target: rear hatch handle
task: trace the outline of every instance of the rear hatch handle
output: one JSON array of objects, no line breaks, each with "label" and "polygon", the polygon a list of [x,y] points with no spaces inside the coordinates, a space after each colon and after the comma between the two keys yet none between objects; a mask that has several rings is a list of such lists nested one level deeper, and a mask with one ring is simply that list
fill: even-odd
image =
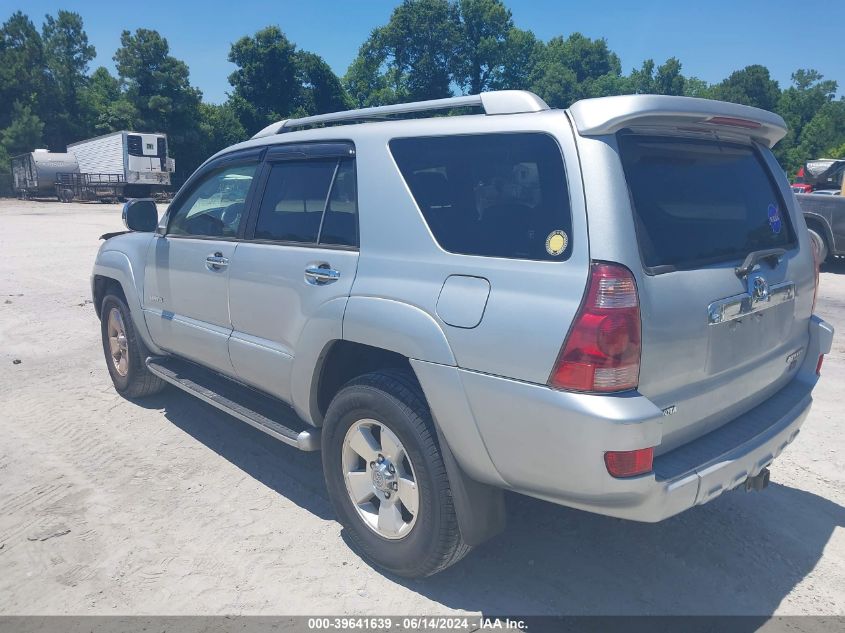
[{"label": "rear hatch handle", "polygon": [[736,275],[740,278],[745,278],[753,269],[758,262],[764,261],[768,261],[772,268],[776,266],[780,259],[785,255],[786,251],[784,248],[772,248],[752,252],[747,255],[742,264],[735,269]]}]

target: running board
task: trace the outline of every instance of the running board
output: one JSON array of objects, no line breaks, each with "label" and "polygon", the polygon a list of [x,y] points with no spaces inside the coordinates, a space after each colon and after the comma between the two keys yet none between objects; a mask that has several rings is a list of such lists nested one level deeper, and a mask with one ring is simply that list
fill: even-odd
[{"label": "running board", "polygon": [[320,429],[307,424],[284,402],[263,394],[214,372],[189,362],[171,357],[148,357],[146,364],[151,373],[182,390],[285,443],[304,451],[314,451],[320,449]]}]

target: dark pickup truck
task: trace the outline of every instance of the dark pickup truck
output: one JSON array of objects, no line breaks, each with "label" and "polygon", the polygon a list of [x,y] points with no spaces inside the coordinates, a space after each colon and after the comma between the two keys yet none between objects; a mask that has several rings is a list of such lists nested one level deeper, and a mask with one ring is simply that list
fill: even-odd
[{"label": "dark pickup truck", "polygon": [[814,194],[796,194],[796,198],[799,202],[810,234],[818,249],[820,262],[824,262],[829,257],[840,255],[845,255],[845,197]]}]

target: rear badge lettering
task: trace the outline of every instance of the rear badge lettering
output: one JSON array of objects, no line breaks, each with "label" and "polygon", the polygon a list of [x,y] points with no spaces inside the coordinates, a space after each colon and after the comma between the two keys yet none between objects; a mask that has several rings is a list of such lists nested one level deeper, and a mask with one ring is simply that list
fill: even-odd
[{"label": "rear badge lettering", "polygon": [[545,247],[548,253],[553,256],[559,256],[566,250],[568,243],[568,237],[565,231],[557,230],[552,232],[548,235],[545,243]]},{"label": "rear badge lettering", "polygon": [[674,414],[677,410],[677,406],[676,405],[672,405],[662,409],[662,413],[664,417],[667,417]]},{"label": "rear badge lettering", "polygon": [[795,368],[801,356],[801,351],[800,349],[790,354],[786,358],[786,364],[788,365],[788,369],[791,370]]},{"label": "rear badge lettering", "polygon": [[782,227],[782,222],[778,207],[773,203],[768,205],[768,223],[773,234],[780,234]]}]

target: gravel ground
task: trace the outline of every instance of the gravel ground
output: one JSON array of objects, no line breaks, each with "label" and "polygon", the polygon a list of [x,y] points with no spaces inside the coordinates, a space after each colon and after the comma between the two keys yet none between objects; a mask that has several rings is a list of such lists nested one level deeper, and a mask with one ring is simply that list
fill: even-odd
[{"label": "gravel ground", "polygon": [[302,454],[173,389],[140,404],[123,400],[112,389],[100,348],[98,322],[90,302],[89,276],[101,233],[122,229],[118,206],[0,200],[0,597],[0,614],[426,614],[462,612],[538,614],[845,614],[845,421],[843,417],[845,262],[829,264],[823,272],[817,309],[840,333],[826,362],[813,409],[799,437],[772,466],[772,485],[762,494],[734,492],[655,526],[596,516],[513,495],[509,497],[508,531],[473,552],[462,563],[435,577],[418,581],[399,580],[372,569],[349,549],[326,496],[318,454]]}]

